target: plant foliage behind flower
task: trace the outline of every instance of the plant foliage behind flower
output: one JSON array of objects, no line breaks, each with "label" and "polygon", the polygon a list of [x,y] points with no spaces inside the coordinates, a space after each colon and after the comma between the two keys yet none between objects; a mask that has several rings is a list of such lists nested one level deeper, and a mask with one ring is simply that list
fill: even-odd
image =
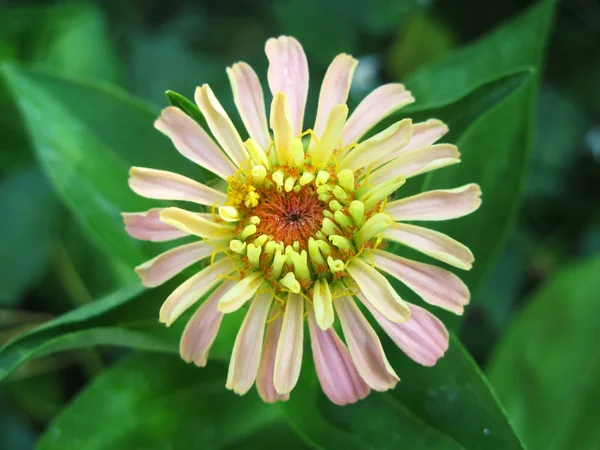
[{"label": "plant foliage behind flower", "polygon": [[[133,167],[129,184],[137,194],[153,199],[186,201],[209,207],[205,213],[173,207],[123,215],[127,230],[134,238],[163,242],[194,234],[202,240],[174,248],[139,266],[137,271],[146,287],[160,285],[194,263],[210,257],[210,264],[178,287],[164,302],[159,319],[168,325],[210,292],[188,323],[181,340],[181,356],[203,367],[223,316],[251,304],[235,342],[226,387],[242,395],[256,383],[259,394],[267,402],[287,399],[298,379],[302,361],[304,322],[306,316],[317,374],[326,395],[336,404],[349,404],[367,396],[371,388],[382,392],[394,387],[399,379],[387,360],[378,337],[356,304],[358,298],[395,342],[411,358],[422,365],[434,365],[448,348],[448,334],[442,322],[426,310],[401,299],[380,271],[396,277],[427,302],[461,315],[471,295],[460,279],[446,269],[405,259],[384,250],[386,241],[398,242],[460,269],[470,270],[474,257],[465,246],[443,234],[404,222],[446,220],[468,215],[480,206],[480,188],[474,184],[447,190],[432,191],[390,202],[386,199],[402,186],[407,178],[460,162],[458,149],[450,144],[435,144],[448,130],[442,122],[433,119],[415,124],[405,118],[367,140],[361,138],[382,119],[415,100],[402,84],[387,84],[371,92],[350,115],[345,103],[357,61],[344,53],[335,57],[323,80],[314,127],[304,131],[304,112],[308,88],[308,64],[301,46],[295,39],[284,36],[267,41],[266,51],[269,61],[268,82],[273,97],[268,122],[260,80],[248,64],[238,63],[227,69],[237,107],[250,138],[244,142],[208,85],[197,88],[195,99],[217,143],[191,118],[175,106],[164,109],[154,126],[171,138],[178,152],[228,182],[224,192],[171,172]],[[345,344],[332,327],[336,316],[340,321]]]}]

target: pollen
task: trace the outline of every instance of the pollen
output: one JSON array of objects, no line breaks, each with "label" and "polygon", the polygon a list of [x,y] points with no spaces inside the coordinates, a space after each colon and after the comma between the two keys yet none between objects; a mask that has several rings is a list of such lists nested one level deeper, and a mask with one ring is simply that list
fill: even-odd
[{"label": "pollen", "polygon": [[267,235],[278,242],[282,242],[287,246],[298,242],[301,249],[307,250],[308,239],[321,229],[323,218],[323,212],[328,208],[327,204],[319,200],[318,196],[312,187],[305,187],[296,192],[282,192],[272,191],[254,208],[254,213],[261,218],[257,233]]}]

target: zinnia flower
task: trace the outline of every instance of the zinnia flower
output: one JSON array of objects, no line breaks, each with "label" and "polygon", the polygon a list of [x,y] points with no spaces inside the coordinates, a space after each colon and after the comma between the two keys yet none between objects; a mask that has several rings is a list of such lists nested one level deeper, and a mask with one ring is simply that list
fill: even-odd
[{"label": "zinnia flower", "polygon": [[[460,278],[442,268],[409,260],[383,250],[386,240],[399,243],[458,268],[470,270],[474,256],[464,245],[442,234],[407,222],[448,220],[469,214],[480,206],[480,189],[475,183],[454,189],[431,191],[393,201],[387,201],[410,177],[459,162],[459,151],[451,144],[433,144],[448,131],[443,123],[434,119],[415,124],[404,118],[366,140],[362,138],[385,117],[415,100],[402,84],[387,84],[370,93],[350,115],[346,102],[357,60],[340,53],[332,62],[323,80],[314,127],[303,132],[304,113],[309,79],[307,59],[299,42],[286,36],[266,41],[266,53],[269,60],[268,83],[273,97],[268,121],[263,93],[257,74],[243,61],[227,69],[237,108],[250,138],[244,141],[208,85],[198,86],[194,98],[215,140],[195,121],[177,107],[165,107],[155,125],[185,157],[224,180],[210,187],[173,172],[135,167],[131,169],[130,187],[139,195],[153,199],[183,201],[205,206],[191,211],[175,207],[123,214],[128,233],[137,239],[168,242],[191,234],[201,239],[175,248],[136,268],[145,286],[156,287],[196,262],[208,260],[202,269],[178,287],[165,301],[160,311],[160,321],[168,325],[206,297],[189,321],[182,336],[180,349],[183,359],[203,367],[224,315],[249,306],[233,347],[226,387],[242,395],[254,385],[265,402],[287,399],[298,380],[303,354],[304,322],[307,318],[313,357],[323,391],[336,404],[348,404],[365,397],[371,389],[385,392],[400,380],[384,354],[380,340],[356,302],[361,303],[397,345],[415,362],[428,366],[435,364],[448,348],[448,334],[442,322],[426,310],[403,300],[381,272],[397,278],[426,302],[461,315],[471,295]],[[339,319],[344,342],[332,326]]]}]

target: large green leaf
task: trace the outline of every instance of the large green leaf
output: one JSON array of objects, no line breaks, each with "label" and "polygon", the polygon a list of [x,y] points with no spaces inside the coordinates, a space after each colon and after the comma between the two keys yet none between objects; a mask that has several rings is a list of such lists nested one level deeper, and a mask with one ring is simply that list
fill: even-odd
[{"label": "large green leaf", "polygon": [[40,449],[149,448],[177,448],[205,446],[212,448],[227,448],[235,444],[244,448],[265,447],[272,445],[299,448],[305,447],[290,430],[286,422],[313,446],[320,448],[395,448],[402,445],[412,449],[517,449],[521,447],[484,381],[472,362],[454,341],[449,364],[458,364],[460,375],[448,378],[444,373],[448,368],[441,368],[434,377],[445,382],[423,388],[418,378],[402,392],[379,394],[375,393],[357,404],[344,407],[333,406],[320,391],[311,364],[305,364],[300,384],[292,394],[290,401],[279,406],[262,404],[253,391],[240,399],[224,389],[226,373],[221,364],[215,361],[202,370],[185,365],[175,358],[157,355],[143,355],[129,360],[103,374],[56,419],[38,444]]},{"label": "large green leaf", "polygon": [[449,104],[486,83],[511,74],[538,68],[541,62],[553,12],[553,0],[542,0],[538,4],[505,25],[493,31],[476,42],[419,69],[406,78],[405,82],[417,100],[417,102],[405,110],[422,110],[435,108]]},{"label": "large green leaf", "polygon": [[[146,291],[138,284],[129,285],[107,296],[85,305],[20,335],[0,348],[0,382],[24,364],[35,359],[62,351],[101,346],[115,346],[143,350],[172,353],[178,353],[178,343],[184,327],[192,312],[189,312],[168,328],[158,322],[158,312],[163,301],[181,280],[177,279],[157,289]],[[219,334],[211,350],[211,359],[229,359],[235,336],[243,320],[244,310],[225,316]]]},{"label": "large green leaf", "polygon": [[145,246],[136,242],[125,233],[120,215],[121,211],[141,211],[157,204],[136,196],[127,186],[128,167],[135,165],[171,170],[198,178],[199,170],[173,149],[166,138],[160,136],[151,126],[157,112],[121,92],[105,86],[84,84],[63,78],[5,65],[3,72],[23,116],[42,167],[65,203],[101,246],[113,257],[130,265],[138,264],[157,251],[158,246]]},{"label": "large green leaf", "polygon": [[4,8],[0,17],[0,43],[10,49],[10,58],[0,55],[0,59],[19,61],[45,67],[50,67],[62,73],[79,76],[85,76],[104,81],[115,82],[121,77],[118,59],[112,43],[106,20],[101,9],[96,4],[84,0],[79,2],[67,2],[49,5],[27,5]]},{"label": "large green leaf", "polygon": [[531,75],[520,87],[475,121],[460,138],[457,143],[462,154],[462,163],[433,174],[427,179],[424,190],[435,189],[445,189],[475,182],[481,186],[483,202],[478,211],[461,219],[436,224],[431,227],[445,233],[462,242],[472,250],[476,259],[473,269],[461,276],[468,286],[475,292],[481,282],[496,254],[503,244],[512,225],[519,202],[523,183],[527,173],[532,135],[532,117],[536,86],[536,79]]},{"label": "large green leaf", "polygon": [[15,306],[25,291],[33,285],[44,272],[50,259],[53,233],[57,227],[59,205],[49,189],[49,183],[38,170],[29,170],[10,174],[0,182],[0,209],[2,213],[0,220],[0,233],[3,242],[0,250],[0,307]]},{"label": "large green leaf", "polygon": [[449,350],[443,359],[433,368],[422,367],[410,360],[391,344],[386,347],[390,362],[396,369],[402,380],[393,391],[385,393],[373,393],[356,404],[338,407],[330,403],[321,391],[311,363],[305,363],[299,385],[293,392],[289,400],[282,407],[296,428],[316,445],[325,448],[397,448],[405,446],[411,449],[492,449],[505,450],[522,448],[503,411],[483,374],[458,341],[453,338]]},{"label": "large green leaf", "polygon": [[33,36],[34,41],[31,58],[36,64],[58,69],[63,73],[86,77],[113,82],[117,82],[120,77],[119,61],[111,41],[106,21],[99,7],[93,3],[82,2],[54,5],[42,14],[38,14],[39,23],[31,23],[27,32],[29,37]]},{"label": "large green leaf", "polygon": [[103,373],[68,407],[59,415],[39,441],[37,450],[99,450],[161,449],[239,448],[250,449],[279,448],[300,449],[308,447],[293,432],[276,406],[263,404],[254,392],[241,398],[224,389],[226,370],[221,363],[213,363],[201,371],[173,357],[153,355],[140,355],[123,362]]},{"label": "large green leaf", "polygon": [[477,93],[479,87],[498,83],[498,80],[519,80],[518,84],[498,98],[496,103],[479,116],[472,117],[464,132],[449,134],[449,140],[457,144],[462,154],[462,163],[430,174],[416,190],[445,189],[478,182],[483,192],[483,205],[476,213],[458,220],[432,224],[431,227],[443,232],[464,243],[472,250],[476,258],[473,270],[460,276],[475,293],[512,226],[529,163],[529,155],[532,142],[533,115],[537,89],[539,67],[552,16],[553,6],[552,1],[543,1],[503,27],[473,44],[419,70],[406,80],[417,101],[411,114],[420,119],[424,114],[435,117],[439,116],[449,123],[451,131],[457,127],[452,118],[453,105],[443,107],[470,92]]},{"label": "large green leaf", "polygon": [[600,291],[600,258],[597,257],[564,270],[555,276],[529,299],[525,308],[515,320],[494,354],[489,369],[490,378],[506,408],[519,435],[530,450],[595,449],[600,439],[600,432],[594,421],[600,414],[600,359],[598,318],[600,314],[600,303],[597,296]]}]

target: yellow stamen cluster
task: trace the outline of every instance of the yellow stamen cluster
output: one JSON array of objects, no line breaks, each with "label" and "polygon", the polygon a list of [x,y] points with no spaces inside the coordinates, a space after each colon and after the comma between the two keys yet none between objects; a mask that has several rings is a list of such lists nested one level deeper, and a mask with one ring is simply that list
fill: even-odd
[{"label": "yellow stamen cluster", "polygon": [[[329,285],[332,291],[347,292],[346,266],[354,258],[378,246],[381,242],[381,232],[394,224],[392,218],[382,210],[386,197],[403,183],[404,179],[395,179],[376,187],[368,186],[366,174],[348,169],[338,170],[337,164],[314,167],[310,152],[300,151],[288,153],[287,164],[280,164],[281,155],[277,156],[276,145],[271,145],[270,152],[263,152],[257,144],[250,140],[245,144],[251,156],[244,168],[228,179],[229,184],[227,205],[218,209],[221,219],[228,222],[237,222],[233,238],[229,243],[229,249],[240,258],[240,270],[242,277],[254,272],[261,272],[275,293],[284,291],[305,294],[311,291],[315,283],[321,280]],[[293,142],[302,143],[297,137]]]}]

